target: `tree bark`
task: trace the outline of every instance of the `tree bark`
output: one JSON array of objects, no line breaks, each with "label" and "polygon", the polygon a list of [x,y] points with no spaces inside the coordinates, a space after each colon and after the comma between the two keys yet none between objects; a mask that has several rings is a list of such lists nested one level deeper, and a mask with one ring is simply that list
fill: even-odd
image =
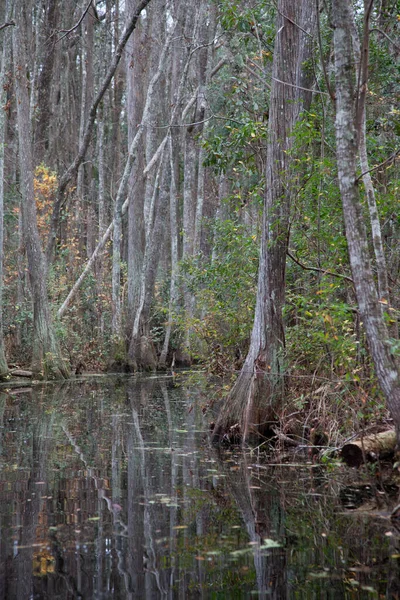
[{"label": "tree bark", "polygon": [[398,445],[400,441],[400,375],[398,365],[390,347],[389,336],[375,284],[369,253],[367,235],[359,192],[356,167],[358,146],[358,133],[356,129],[355,90],[355,74],[351,36],[351,25],[353,21],[353,9],[350,0],[334,0],[332,4],[332,15],[334,35],[336,93],[336,142],[339,185],[341,193],[349,256],[360,314],[366,333],[369,348],[374,364],[377,377],[395,425]]},{"label": "tree bark", "polygon": [[[4,239],[4,147],[6,119],[6,111],[0,108],[0,380],[6,379],[8,375],[8,367],[5,352],[3,332],[3,259],[4,253],[3,249]],[[1,59],[0,84],[0,107],[4,107],[6,103],[6,68],[8,60],[9,35],[9,29],[6,28],[1,35],[3,36],[3,49]],[[9,6],[7,1],[7,13]],[[9,15],[6,14],[6,22]]]},{"label": "tree bark", "polygon": [[59,3],[55,0],[46,0],[44,8],[45,13],[44,20],[45,20],[43,33],[40,42],[44,49],[42,60],[41,68],[38,80],[38,102],[39,112],[35,135],[35,152],[38,159],[38,164],[43,161],[46,163],[46,156],[49,149],[49,126],[52,114],[51,99],[51,85],[52,81],[56,55],[55,46],[55,33],[59,18]]},{"label": "tree bark", "polygon": [[91,140],[95,122],[98,107],[114,76],[122,55],[123,51],[130,36],[136,26],[140,16],[140,13],[144,10],[151,0],[141,0],[130,20],[128,22],[122,34],[113,56],[112,61],[107,72],[91,105],[82,141],[78,151],[73,161],[60,179],[57,195],[54,205],[51,220],[49,237],[46,252],[49,263],[53,257],[59,222],[61,209],[66,191],[68,186],[71,181],[77,174],[79,167],[83,161]]},{"label": "tree bark", "polygon": [[397,442],[396,433],[393,429],[378,433],[361,438],[348,443],[343,446],[341,452],[341,457],[348,466],[357,467],[361,466],[365,460],[371,461],[384,458],[394,454]]},{"label": "tree bark", "polygon": [[309,76],[304,70],[304,65],[311,55],[311,41],[315,23],[315,5],[311,0],[300,0],[294,3],[290,0],[279,0],[273,61],[269,115],[266,178],[256,309],[249,351],[239,376],[225,403],[217,420],[213,435],[213,441],[218,443],[221,439],[235,437],[244,441],[269,432],[271,423],[275,421],[284,400],[285,382],[285,341],[282,311],[285,297],[285,269],[289,235],[290,207],[295,185],[295,175],[292,168],[293,128],[310,99],[311,94],[304,89],[310,86],[303,81]]},{"label": "tree bark", "polygon": [[173,316],[176,309],[178,284],[177,280],[178,276],[178,262],[179,258],[178,251],[178,223],[177,200],[177,192],[175,175],[172,136],[169,139],[170,179],[170,189],[169,194],[170,206],[170,220],[171,254],[171,272],[168,313],[164,342],[160,356],[158,365],[159,369],[165,369],[167,364],[167,358],[172,330],[173,324]]},{"label": "tree bark", "polygon": [[[143,260],[145,240],[143,214],[145,181],[142,175],[145,164],[144,148],[140,147],[134,168],[130,177],[128,192],[130,199],[128,215],[128,288],[126,314],[126,336],[130,337],[139,300],[140,276]],[[131,144],[142,121],[145,100],[144,96],[148,81],[148,72],[147,68],[148,56],[146,52],[146,40],[148,32],[148,19],[139,22],[136,34],[128,41],[126,56],[127,115],[128,127],[128,144]],[[134,11],[134,0],[128,0],[128,18],[131,11]]]},{"label": "tree bark", "polygon": [[[365,96],[358,108],[359,114],[358,132],[359,140],[359,159],[363,182],[366,194],[369,212],[373,248],[375,257],[379,300],[386,309],[390,309],[390,297],[387,267],[380,222],[374,186],[370,171],[367,149]],[[353,13],[352,32],[352,41],[354,58],[357,66],[358,72],[362,74],[369,65],[364,63],[368,60],[368,52],[366,53],[361,51],[359,36]],[[369,41],[369,19],[364,22],[364,34],[363,49]],[[390,330],[394,337],[398,337],[397,319],[391,318]],[[367,86],[367,82],[363,82],[359,81],[359,85]]]},{"label": "tree bark", "polygon": [[37,224],[36,207],[34,193],[34,170],[32,150],[32,140],[29,110],[29,83],[27,78],[25,41],[26,37],[26,18],[23,0],[17,0],[15,7],[16,26],[13,32],[13,43],[15,78],[15,82],[17,102],[17,117],[22,198],[21,208],[22,214],[23,233],[28,259],[29,276],[32,290],[33,306],[33,339],[32,370],[35,377],[43,378],[61,378],[68,377],[69,373],[61,354],[53,326],[47,293],[46,280],[47,270],[45,257],[41,245]]}]

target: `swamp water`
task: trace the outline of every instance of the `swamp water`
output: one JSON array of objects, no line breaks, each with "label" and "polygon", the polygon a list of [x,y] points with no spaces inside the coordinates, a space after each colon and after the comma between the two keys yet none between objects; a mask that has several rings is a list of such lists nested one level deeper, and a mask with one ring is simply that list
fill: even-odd
[{"label": "swamp water", "polygon": [[201,411],[201,391],[181,380],[178,387],[169,377],[134,377],[103,378],[15,391],[0,391],[0,600],[57,599],[204,599],[262,598],[285,599],[400,598],[400,539],[384,511],[347,510],[349,490],[357,488],[362,476],[358,471],[341,467],[332,470],[299,458],[285,465],[268,465],[259,453],[230,452],[220,455],[208,445],[207,430]]}]

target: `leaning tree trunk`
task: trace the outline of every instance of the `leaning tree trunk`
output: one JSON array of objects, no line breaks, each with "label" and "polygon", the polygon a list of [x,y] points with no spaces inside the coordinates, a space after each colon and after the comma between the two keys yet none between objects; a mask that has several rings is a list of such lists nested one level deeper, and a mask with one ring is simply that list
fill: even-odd
[{"label": "leaning tree trunk", "polygon": [[36,207],[34,193],[34,181],[31,127],[29,111],[29,84],[27,76],[27,66],[25,44],[27,30],[25,22],[24,0],[18,0],[15,4],[15,15],[16,25],[13,32],[13,43],[16,97],[17,103],[17,118],[22,199],[21,205],[23,229],[23,233],[28,259],[28,267],[33,299],[33,333],[32,356],[32,371],[35,377],[56,378],[63,378],[69,375],[67,367],[62,357],[53,326],[52,321],[46,286],[47,274],[46,261],[41,245],[37,224]]},{"label": "leaning tree trunk", "polygon": [[[332,14],[334,30],[335,67],[336,89],[336,141],[339,185],[341,193],[349,256],[360,315],[365,329],[369,348],[374,364],[378,380],[385,397],[396,428],[398,445],[400,445],[400,376],[399,369],[389,343],[389,336],[375,284],[369,253],[367,234],[359,191],[357,175],[357,157],[359,133],[355,124],[360,122],[359,116],[362,109],[362,87],[359,95],[355,90],[355,74],[351,36],[351,24],[353,20],[353,8],[350,0],[333,0],[332,5]],[[362,60],[368,61],[367,52]],[[355,105],[355,97],[358,101]]]},{"label": "leaning tree trunk", "polygon": [[285,270],[289,233],[289,224],[291,200],[295,183],[295,175],[292,167],[293,129],[300,117],[300,113],[310,99],[304,65],[310,57],[312,33],[315,22],[315,9],[313,0],[279,0],[273,61],[268,130],[266,181],[256,307],[249,351],[240,374],[219,415],[213,435],[213,441],[218,442],[223,438],[240,437],[243,441],[267,432],[284,400],[284,363],[285,341],[282,311],[285,295]]}]

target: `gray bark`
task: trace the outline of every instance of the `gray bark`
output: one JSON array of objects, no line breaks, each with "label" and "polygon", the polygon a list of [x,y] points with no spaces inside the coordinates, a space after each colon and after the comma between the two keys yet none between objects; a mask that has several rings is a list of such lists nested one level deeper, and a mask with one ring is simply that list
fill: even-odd
[{"label": "gray bark", "polygon": [[332,15],[334,30],[335,67],[336,89],[336,141],[339,185],[341,194],[350,262],[360,315],[365,329],[369,348],[374,364],[378,380],[385,397],[395,425],[398,445],[400,441],[400,375],[398,365],[391,351],[389,337],[375,283],[369,253],[367,235],[360,198],[356,174],[358,143],[355,103],[355,75],[351,34],[351,25],[353,21],[353,10],[351,0],[333,0],[332,5]]},{"label": "gray bark", "polygon": [[122,33],[106,75],[103,80],[88,112],[89,116],[85,128],[83,140],[73,161],[60,179],[59,185],[51,219],[49,238],[46,251],[49,262],[52,261],[60,218],[61,209],[67,188],[72,179],[76,176],[79,168],[84,159],[91,140],[95,122],[98,107],[114,76],[122,55],[124,49],[130,36],[137,24],[141,12],[148,5],[151,0],[141,0],[130,20],[128,22]]},{"label": "gray bark", "polygon": [[[204,180],[203,153],[201,147],[201,141],[204,134],[204,121],[206,114],[206,101],[205,94],[207,81],[209,80],[211,69],[212,50],[210,45],[214,36],[215,26],[212,9],[204,3],[194,7],[193,16],[187,14],[187,21],[185,25],[185,35],[192,40],[189,52],[192,56],[189,72],[189,82],[195,90],[188,104],[183,112],[183,121],[188,124],[184,134],[184,158],[183,209],[183,248],[182,255],[183,259],[189,259],[199,250],[204,193]],[[194,297],[184,284],[183,296],[186,325],[184,345],[184,359],[190,363],[190,351],[192,334],[190,324],[193,315],[194,305]]]},{"label": "gray bark", "polygon": [[[156,68],[150,79],[146,94],[146,99],[143,111],[142,120],[137,130],[131,146],[130,152],[134,160],[138,152],[139,144],[143,137],[143,133],[146,127],[152,127],[152,118],[158,92],[158,87],[168,59],[171,40],[172,40],[173,31],[171,30],[167,36],[158,57]],[[124,197],[119,195],[115,203],[114,220],[113,263],[113,321],[115,329],[112,331],[117,338],[122,335],[121,326],[120,272],[120,267],[121,253],[120,249],[121,239],[121,228],[122,220],[121,213]],[[153,221],[154,203],[150,199],[147,214],[147,220],[145,229],[146,247],[149,241],[149,232]],[[137,313],[143,300],[140,294],[138,305],[135,316],[135,323],[137,318]],[[144,268],[144,259],[141,271],[141,278]],[[138,235],[142,234],[139,230]]]},{"label": "gray bark", "polygon": [[159,360],[159,369],[166,369],[167,357],[174,319],[173,316],[177,306],[178,276],[178,234],[177,191],[175,177],[172,137],[169,137],[169,144],[170,172],[170,190],[169,194],[170,204],[170,226],[171,248],[171,274],[169,298],[168,315],[163,346]]},{"label": "gray bark", "polygon": [[51,105],[51,85],[55,64],[56,53],[54,32],[57,28],[59,17],[59,3],[55,0],[46,0],[44,7],[44,27],[40,42],[43,48],[43,52],[41,68],[38,80],[38,102],[39,112],[35,135],[35,151],[38,158],[38,164],[42,161],[46,161],[47,155],[49,148],[49,131],[50,119],[52,114]]},{"label": "gray bark", "polygon": [[[8,368],[5,353],[3,333],[3,265],[4,219],[4,146],[5,136],[6,114],[5,110],[0,110],[0,380],[7,378],[8,372]],[[6,70],[8,59],[8,51],[10,36],[8,27],[1,34],[3,37],[3,48],[1,60],[0,83],[0,107],[5,106],[6,102],[5,82],[6,76]],[[6,22],[9,15],[6,13]]]},{"label": "gray bark", "polygon": [[267,432],[284,401],[285,375],[284,370],[285,338],[282,312],[285,295],[285,268],[289,234],[289,223],[291,199],[294,193],[295,175],[292,168],[290,152],[293,146],[292,132],[301,112],[310,100],[310,93],[304,90],[310,86],[304,84],[304,64],[310,56],[312,35],[315,24],[315,6],[312,0],[302,0],[294,3],[290,0],[279,0],[278,6],[269,113],[266,179],[256,307],[249,351],[240,374],[219,415],[212,439],[217,443],[225,436],[229,438],[232,425],[243,441]]},{"label": "gray bark", "polygon": [[35,377],[56,378],[68,377],[68,370],[62,357],[53,326],[52,321],[46,286],[47,275],[46,261],[42,249],[37,226],[36,209],[34,193],[34,170],[32,150],[32,140],[29,110],[29,85],[26,72],[26,52],[25,48],[26,24],[23,0],[18,0],[15,4],[15,15],[16,25],[13,32],[13,45],[16,95],[17,99],[17,118],[22,199],[21,207],[22,215],[23,233],[28,260],[29,276],[32,290],[33,308],[33,340],[32,371]]},{"label": "gray bark", "polygon": [[[360,113],[358,134],[359,138],[359,158],[362,177],[367,199],[370,220],[372,240],[375,258],[377,274],[378,291],[380,302],[389,309],[390,307],[390,297],[387,266],[385,255],[378,209],[376,199],[374,184],[371,176],[367,150],[366,125],[366,113],[365,100],[359,108]],[[364,52],[362,55],[358,33],[353,13],[352,32],[353,53],[359,74],[363,70],[363,64]],[[394,336],[398,336],[397,320],[393,319],[390,329]],[[365,42],[368,43],[369,38],[368,34],[369,22],[366,22],[364,32]]]},{"label": "gray bark", "polygon": [[155,197],[153,201],[155,214],[152,216],[147,237],[140,284],[140,296],[139,305],[135,317],[129,349],[129,358],[132,363],[134,370],[155,370],[157,365],[156,354],[150,337],[149,326],[149,316],[160,253],[162,245],[163,234],[166,215],[167,201],[167,195],[168,168],[164,167],[163,160],[161,160],[155,182],[153,193]]},{"label": "gray bark", "polygon": [[[145,164],[144,149],[140,147],[134,168],[130,178],[128,193],[131,197],[129,206],[128,219],[128,286],[126,320],[126,335],[131,336],[134,320],[139,301],[140,275],[143,262],[144,244],[145,243],[143,214],[144,198],[144,181],[142,174]],[[148,72],[147,68],[148,56],[146,52],[146,39],[148,31],[148,19],[141,19],[135,34],[128,42],[126,56],[127,113],[128,127],[128,144],[130,145],[136,134],[137,128],[142,122],[145,99],[144,95],[148,80]],[[128,16],[134,9],[134,0],[128,0]]]}]

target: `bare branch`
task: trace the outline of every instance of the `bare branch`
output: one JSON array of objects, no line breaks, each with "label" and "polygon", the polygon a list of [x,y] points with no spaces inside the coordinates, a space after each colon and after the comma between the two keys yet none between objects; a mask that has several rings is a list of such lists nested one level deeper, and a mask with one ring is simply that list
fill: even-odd
[{"label": "bare branch", "polygon": [[6,28],[7,27],[11,26],[15,26],[16,24],[13,20],[11,21],[5,22],[4,24],[0,26],[0,31]]},{"label": "bare branch", "polygon": [[326,275],[336,277],[347,281],[353,284],[353,279],[347,276],[337,273],[332,272],[321,268],[307,266],[302,263],[301,263],[288,249],[287,254],[291,260],[292,260],[304,270],[319,272],[323,274],[321,275]]},{"label": "bare branch", "polygon": [[392,38],[379,28],[372,28],[371,30],[370,28],[370,33],[377,32],[387,38],[387,39],[396,49],[400,51],[400,45],[396,44]]},{"label": "bare branch", "polygon": [[390,156],[384,161],[375,166],[368,170],[363,172],[356,180],[355,183],[357,183],[367,174],[373,172],[377,170],[396,159],[400,154],[400,148],[399,148]]},{"label": "bare branch", "polygon": [[278,13],[285,19],[287,20],[300,30],[307,35],[312,38],[314,38],[314,37],[311,33],[307,31],[297,23],[281,11],[278,8]]},{"label": "bare branch", "polygon": [[305,91],[306,91],[323,95],[330,96],[330,94],[326,92],[321,91],[314,89],[304,88],[304,87],[289,83],[281,80],[274,77],[270,78],[275,81],[284,85]]},{"label": "bare branch", "polygon": [[210,76],[211,78],[215,76],[221,68],[227,64],[228,62],[227,57],[223,58],[215,65],[211,71]]},{"label": "bare branch", "polygon": [[78,21],[71,29],[67,30],[61,30],[57,33],[64,33],[64,35],[57,39],[56,42],[59,42],[66,37],[80,26],[82,22],[89,10],[92,4],[92,0],[90,0],[88,4],[83,13]]}]

